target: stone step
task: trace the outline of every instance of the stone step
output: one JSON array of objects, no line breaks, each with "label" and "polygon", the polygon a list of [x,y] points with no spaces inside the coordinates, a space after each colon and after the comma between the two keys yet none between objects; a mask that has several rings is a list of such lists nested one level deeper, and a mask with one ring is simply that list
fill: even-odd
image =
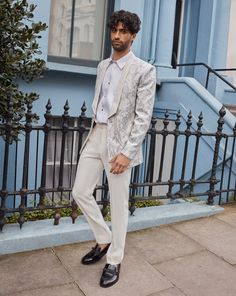
[{"label": "stone step", "polygon": [[[20,252],[40,249],[85,241],[94,240],[94,236],[88,224],[83,216],[79,216],[74,225],[73,223],[72,225],[71,218],[60,218],[60,224],[56,226],[53,225],[53,219],[44,220],[24,223],[22,229],[20,229],[18,224],[9,224],[4,226],[3,230],[0,234],[0,255]],[[172,203],[165,205],[136,209],[133,216],[129,216],[128,228],[128,232],[154,227],[156,226],[170,224],[182,221],[190,220],[198,218],[206,217],[220,213],[225,210],[222,207],[214,205],[209,205],[198,203],[181,202],[179,203]],[[108,222],[108,226],[110,227],[112,223]]]},{"label": "stone step", "polygon": [[225,107],[235,116],[236,116],[236,105],[224,104]]}]

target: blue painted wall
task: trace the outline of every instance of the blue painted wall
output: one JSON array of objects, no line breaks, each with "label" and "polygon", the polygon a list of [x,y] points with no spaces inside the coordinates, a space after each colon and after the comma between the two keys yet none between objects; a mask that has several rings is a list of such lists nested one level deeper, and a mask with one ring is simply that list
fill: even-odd
[{"label": "blue painted wall", "polygon": [[[142,29],[134,42],[133,49],[136,55],[156,66],[158,77],[163,82],[163,86],[157,94],[156,107],[165,106],[170,109],[176,110],[181,109],[186,120],[187,113],[191,108],[196,119],[200,112],[204,110],[204,117],[208,118],[209,130],[215,130],[218,113],[221,105],[214,99],[212,104],[208,104],[201,96],[208,97],[208,93],[196,95],[196,91],[188,85],[179,83],[177,76],[179,71],[171,68],[171,58],[173,43],[175,0],[136,0],[134,5],[134,0],[115,0],[115,10],[122,9],[131,10],[139,15],[142,21]],[[204,62],[213,67],[224,67],[226,63],[227,40],[230,4],[230,0],[185,0],[183,27],[180,62]],[[85,100],[87,107],[87,115],[91,115],[91,105],[93,98],[96,75],[96,69],[85,67],[53,63],[46,63],[50,70],[44,74],[43,78],[31,84],[20,83],[21,90],[38,92],[41,98],[34,104],[33,111],[37,112],[40,117],[39,123],[43,123],[43,116],[48,98],[50,98],[53,106],[52,113],[58,115],[62,114],[64,103],[68,99],[70,107],[70,115],[75,116],[79,115],[82,104]],[[50,1],[30,0],[29,2],[38,4],[35,14],[35,21],[40,20],[49,24]],[[191,76],[202,82],[206,73],[201,69],[185,68],[180,71],[180,76]],[[48,30],[42,34],[40,42],[43,58],[47,60]],[[202,165],[209,165],[204,162],[198,164],[201,171],[199,175],[204,174]],[[232,129],[232,125],[228,124],[228,130]],[[19,169],[22,165],[22,160],[20,160]],[[174,79],[168,82],[166,78]],[[2,143],[0,143],[0,149],[2,149]],[[0,179],[2,179],[1,172],[0,170]],[[21,176],[18,181],[20,185]]]}]

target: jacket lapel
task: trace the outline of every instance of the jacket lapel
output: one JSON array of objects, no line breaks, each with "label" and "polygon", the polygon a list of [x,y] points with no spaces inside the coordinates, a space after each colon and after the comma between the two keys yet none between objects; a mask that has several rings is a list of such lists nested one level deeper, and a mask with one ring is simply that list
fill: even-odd
[{"label": "jacket lapel", "polygon": [[121,75],[120,81],[119,81],[116,92],[114,96],[114,100],[112,104],[110,112],[108,118],[112,116],[116,113],[120,100],[122,91],[125,81],[126,78],[130,68],[130,66],[134,60],[134,58],[130,58],[125,65]]},{"label": "jacket lapel", "polygon": [[96,91],[94,97],[93,103],[92,105],[93,113],[96,114],[97,106],[99,99],[99,97],[103,80],[105,75],[105,73],[109,65],[110,61],[110,59],[106,59],[108,60],[105,60],[101,69],[101,73],[97,77],[97,82]]}]

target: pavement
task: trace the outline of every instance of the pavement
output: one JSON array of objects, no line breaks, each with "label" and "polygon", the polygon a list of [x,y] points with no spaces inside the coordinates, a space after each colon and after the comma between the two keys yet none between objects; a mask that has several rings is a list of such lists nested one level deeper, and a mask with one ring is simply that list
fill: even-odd
[{"label": "pavement", "polygon": [[19,296],[83,296],[180,296],[236,296],[236,204],[224,206],[225,211],[213,216],[140,230],[128,233],[124,259],[121,266],[120,281],[114,286],[106,289],[99,287],[99,281],[105,262],[105,258],[91,266],[85,266],[80,263],[80,258],[94,246],[94,241],[83,242],[31,251],[5,255],[0,255],[0,295]]}]

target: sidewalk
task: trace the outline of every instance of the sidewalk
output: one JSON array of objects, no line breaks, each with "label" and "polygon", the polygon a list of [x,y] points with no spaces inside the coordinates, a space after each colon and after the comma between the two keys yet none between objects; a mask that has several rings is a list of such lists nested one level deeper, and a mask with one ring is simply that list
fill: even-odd
[{"label": "sidewalk", "polygon": [[86,242],[28,252],[0,256],[0,295],[29,296],[109,296],[183,296],[236,296],[236,205],[227,205],[223,213],[211,217],[198,219],[164,226],[155,227],[145,230],[128,233],[125,258],[121,268],[120,281],[113,287],[105,289],[99,287],[100,275],[105,263],[105,259],[92,266],[83,266],[80,262],[80,258],[93,246],[95,242]]}]

